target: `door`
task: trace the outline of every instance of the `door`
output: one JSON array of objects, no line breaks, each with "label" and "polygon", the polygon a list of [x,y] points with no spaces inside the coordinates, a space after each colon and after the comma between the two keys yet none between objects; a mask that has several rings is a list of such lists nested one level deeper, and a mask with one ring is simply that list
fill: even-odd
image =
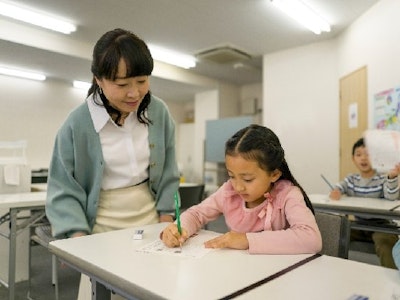
[{"label": "door", "polygon": [[362,136],[364,131],[368,128],[368,108],[367,85],[367,67],[365,66],[345,76],[340,79],[340,163],[340,180],[349,174],[357,171],[352,161],[352,148],[354,143]]}]

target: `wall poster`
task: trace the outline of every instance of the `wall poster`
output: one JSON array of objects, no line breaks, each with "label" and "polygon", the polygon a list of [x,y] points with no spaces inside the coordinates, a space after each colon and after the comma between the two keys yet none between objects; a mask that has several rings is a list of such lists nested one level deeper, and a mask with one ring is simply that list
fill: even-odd
[{"label": "wall poster", "polygon": [[374,127],[378,129],[382,129],[395,130],[400,131],[400,86],[395,88],[389,89],[378,93],[374,95]]}]

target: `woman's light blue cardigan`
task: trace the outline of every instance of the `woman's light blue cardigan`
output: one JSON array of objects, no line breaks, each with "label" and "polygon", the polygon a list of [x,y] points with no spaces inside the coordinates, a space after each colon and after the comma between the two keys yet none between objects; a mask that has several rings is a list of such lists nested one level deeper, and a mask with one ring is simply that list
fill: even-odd
[{"label": "woman's light blue cardigan", "polygon": [[[54,237],[63,238],[76,231],[91,232],[95,222],[103,173],[104,163],[99,135],[95,130],[86,101],[73,111],[72,111],[58,132],[55,141],[49,172],[46,208],[47,217],[51,223]],[[156,207],[159,212],[174,212],[174,194],[179,188],[179,173],[176,162],[175,151],[175,125],[166,105],[161,99],[151,95],[151,101],[148,107],[148,118],[153,122],[149,126],[149,145],[150,151],[149,174],[149,186],[156,203]]]}]

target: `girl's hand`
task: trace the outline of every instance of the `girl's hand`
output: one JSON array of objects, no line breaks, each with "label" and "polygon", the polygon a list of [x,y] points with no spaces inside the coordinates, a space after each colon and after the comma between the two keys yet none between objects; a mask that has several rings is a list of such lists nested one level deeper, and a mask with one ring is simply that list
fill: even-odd
[{"label": "girl's hand", "polygon": [[335,189],[331,191],[329,197],[333,200],[340,200],[340,199],[342,195],[339,189]]},{"label": "girl's hand", "polygon": [[397,165],[391,170],[390,171],[388,174],[388,178],[391,179],[392,179],[398,176],[400,172],[400,162],[399,164],[395,164]]},{"label": "girl's hand", "polygon": [[245,250],[249,248],[249,244],[245,233],[240,233],[231,231],[218,237],[205,242],[205,244],[204,244],[206,248],[229,248],[234,249]]},{"label": "girl's hand", "polygon": [[164,244],[168,247],[177,247],[182,245],[188,238],[187,232],[186,230],[182,228],[182,235],[180,235],[176,224],[174,223],[169,225],[161,232],[161,236],[160,237]]}]

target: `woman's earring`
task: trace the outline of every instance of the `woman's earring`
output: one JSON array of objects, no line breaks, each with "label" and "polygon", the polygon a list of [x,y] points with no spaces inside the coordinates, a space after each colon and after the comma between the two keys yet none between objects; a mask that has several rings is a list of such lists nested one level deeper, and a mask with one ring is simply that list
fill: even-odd
[{"label": "woman's earring", "polygon": [[101,87],[99,87],[99,93],[102,94],[103,94],[103,91]]}]

